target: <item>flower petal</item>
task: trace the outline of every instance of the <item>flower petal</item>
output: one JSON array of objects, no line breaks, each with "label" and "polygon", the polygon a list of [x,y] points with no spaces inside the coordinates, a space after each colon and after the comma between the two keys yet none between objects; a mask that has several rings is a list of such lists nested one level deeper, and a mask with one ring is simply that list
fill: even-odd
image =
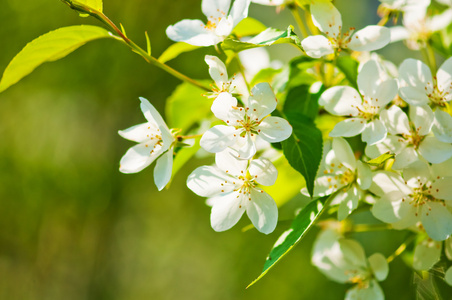
[{"label": "flower petal", "polygon": [[433,125],[432,130],[438,140],[448,143],[452,143],[452,116],[446,112],[438,109],[434,112],[435,118]]},{"label": "flower petal", "polygon": [[351,212],[357,208],[359,199],[358,192],[358,191],[355,185],[354,185],[345,192],[339,194],[335,197],[334,201],[336,198],[341,196],[340,202],[338,210],[338,220],[341,221],[348,217],[351,213]]},{"label": "flower petal", "polygon": [[389,272],[389,268],[388,263],[385,257],[380,253],[373,253],[375,254],[371,255],[368,259],[371,270],[372,269],[373,273],[378,281],[382,281],[385,280]]},{"label": "flower petal", "polygon": [[[412,59],[407,59],[402,62],[399,68],[399,79],[402,86],[410,86],[417,89],[419,91],[423,91],[424,94],[430,94],[433,90],[433,80],[431,72],[428,66],[424,63],[418,60]],[[401,96],[405,101],[409,101],[407,100],[401,95]]]},{"label": "flower petal", "polygon": [[378,119],[374,119],[374,120],[368,123],[367,124],[365,128],[362,132],[362,140],[368,144],[370,145],[378,143],[382,141],[386,138],[387,134],[387,130],[383,122]]},{"label": "flower petal", "polygon": [[120,172],[128,174],[129,173],[136,173],[142,170],[148,166],[164,151],[165,151],[160,144],[142,143],[129,148],[129,149],[121,159],[119,168]]},{"label": "flower petal", "polygon": [[240,159],[248,160],[254,156],[257,150],[254,142],[249,132],[246,132],[246,133],[243,137],[241,136],[236,139],[236,143],[232,148],[237,151],[237,157]]},{"label": "flower petal", "polygon": [[223,85],[229,81],[227,70],[225,65],[218,57],[209,55],[205,55],[205,62],[208,64],[209,68],[209,73],[211,77],[215,82],[217,86],[220,90],[223,90]]},{"label": "flower petal", "polygon": [[385,299],[383,291],[375,279],[371,279],[368,284],[368,288],[360,288],[359,285],[356,285],[352,288],[347,291],[345,296],[345,300],[359,300],[364,299],[379,300],[383,300]]},{"label": "flower petal", "polygon": [[337,37],[340,33],[340,29],[342,25],[341,15],[334,5],[329,2],[321,2],[317,1],[310,5],[310,10],[312,18],[314,25],[318,28],[324,33],[331,37]]},{"label": "flower petal", "polygon": [[451,185],[452,180],[452,176],[448,177],[447,177],[440,179],[435,180],[431,185],[431,189],[430,189],[433,196],[438,199],[446,200],[451,201],[452,199],[452,183]]},{"label": "flower petal", "polygon": [[142,143],[142,142],[155,140],[155,142],[156,142],[161,139],[155,137],[156,134],[160,136],[160,131],[157,131],[158,127],[153,123],[143,123],[127,128],[128,129],[118,131],[118,134],[122,137],[129,140],[134,141],[138,143]]},{"label": "flower petal", "polygon": [[422,224],[430,238],[437,241],[442,241],[449,237],[452,233],[452,213],[441,203],[431,201],[423,206],[428,205],[428,208],[426,207],[422,210],[421,217]]},{"label": "flower petal", "polygon": [[332,147],[333,150],[336,157],[344,166],[353,171],[356,169],[356,159],[354,155],[353,151],[349,144],[345,139],[341,138],[333,138]]},{"label": "flower petal", "polygon": [[409,115],[411,120],[414,124],[416,130],[419,135],[424,136],[430,133],[434,120],[434,115],[432,109],[427,105],[424,105],[420,106],[411,106],[410,108]]},{"label": "flower petal", "polygon": [[435,264],[439,261],[441,252],[441,243],[429,239],[425,239],[418,244],[417,244],[414,251],[413,260],[413,268],[416,270],[429,270]]},{"label": "flower petal", "polygon": [[249,109],[247,113],[252,120],[257,121],[261,120],[275,110],[277,104],[277,100],[275,95],[270,85],[266,82],[256,84],[251,91],[251,96],[248,100],[248,105]]},{"label": "flower petal", "polygon": [[[386,223],[394,223],[403,219],[409,218],[412,211],[412,206],[408,202],[408,200],[402,202],[403,195],[398,192],[391,192],[381,197],[381,198],[376,201],[371,210],[372,214],[378,219]],[[392,200],[396,198],[398,200]]]},{"label": "flower petal", "polygon": [[261,123],[257,127],[259,132],[259,136],[266,141],[272,143],[279,142],[285,140],[291,136],[292,132],[292,127],[287,120],[279,117],[270,116],[263,119]]},{"label": "flower petal", "polygon": [[366,190],[371,186],[372,180],[372,172],[368,164],[364,163],[361,161],[357,161],[357,173],[358,179],[357,177],[357,182],[361,190]]},{"label": "flower petal", "polygon": [[234,190],[237,186],[233,183],[236,179],[233,177],[228,175],[223,171],[215,167],[211,166],[201,166],[196,169],[188,176],[187,181],[187,187],[191,190],[196,194],[203,197],[211,197],[220,194],[228,193]]},{"label": "flower petal", "polygon": [[224,93],[219,94],[216,99],[212,102],[211,110],[217,118],[225,122],[230,126],[235,126],[239,125],[239,122],[243,120],[245,115],[245,109],[242,107],[237,107],[237,99],[227,92],[222,92]]},{"label": "flower petal", "polygon": [[322,93],[319,99],[319,104],[323,106],[330,113],[336,115],[351,116],[355,116],[358,114],[358,110],[355,108],[361,106],[362,100],[360,94],[354,88],[346,86],[336,86],[329,89]]},{"label": "flower petal", "polygon": [[230,6],[231,0],[203,0],[201,6],[202,11],[203,13],[208,19],[221,18],[228,14]]},{"label": "flower petal", "polygon": [[252,160],[248,169],[250,174],[254,179],[258,183],[265,186],[269,186],[273,185],[276,181],[278,173],[276,167],[272,164],[270,160],[263,158]]},{"label": "flower petal", "polygon": [[442,64],[437,73],[437,85],[439,90],[441,91],[448,92],[450,93],[452,89],[452,57],[450,58],[449,58]]},{"label": "flower petal", "polygon": [[250,196],[251,200],[244,200],[248,201],[246,209],[247,214],[256,229],[263,233],[268,234],[274,231],[276,227],[278,218],[278,209],[276,204],[272,197],[262,190],[251,188],[250,191]]},{"label": "flower petal", "polygon": [[171,147],[167,152],[162,155],[157,159],[155,168],[154,169],[154,181],[159,191],[160,191],[167,185],[171,178],[172,173],[173,159],[173,150]]},{"label": "flower petal", "polygon": [[392,135],[399,134],[403,134],[410,135],[410,127],[408,118],[405,112],[403,112],[399,106],[393,105],[388,110],[383,110],[380,114],[380,119],[385,125],[389,133],[394,134]]},{"label": "flower petal", "polygon": [[239,137],[241,130],[236,130],[233,126],[220,125],[216,125],[204,133],[201,138],[200,143],[201,147],[207,151],[212,153],[216,153],[224,150],[226,147],[231,146],[236,143],[236,142]]},{"label": "flower petal", "polygon": [[376,90],[374,94],[373,93],[373,98],[370,99],[373,106],[375,106],[379,109],[382,109],[396,97],[398,93],[398,85],[396,80],[394,79],[389,79],[382,82],[378,85]]},{"label": "flower petal", "polygon": [[245,210],[245,195],[235,191],[216,197],[214,201],[212,201],[213,204],[210,218],[212,227],[215,231],[219,232],[227,230],[234,226],[240,219],[243,214]]},{"label": "flower petal", "polygon": [[419,154],[425,158],[429,162],[434,164],[443,162],[452,157],[452,144],[448,143],[444,143],[440,141],[435,137],[428,136],[421,143],[418,150]]},{"label": "flower petal", "polygon": [[393,165],[392,164],[392,169],[396,170],[400,170],[405,168],[414,162],[418,161],[419,160],[419,156],[417,152],[415,151],[413,147],[408,147],[404,149],[399,153],[395,155],[395,159]]},{"label": "flower petal", "polygon": [[430,100],[429,99],[426,93],[421,89],[417,87],[408,86],[399,88],[399,96],[409,104],[415,106],[428,104]]},{"label": "flower petal", "polygon": [[371,145],[367,145],[365,149],[365,154],[371,158],[372,159],[377,157],[383,154],[388,152],[395,153],[399,153],[406,147],[405,143],[401,141],[399,137],[394,135],[388,135],[385,140],[377,144]]},{"label": "flower petal", "polygon": [[370,25],[358,31],[352,35],[350,43],[348,45],[349,48],[355,51],[372,51],[383,48],[385,46],[390,42],[391,37],[390,30],[386,27],[374,25]]},{"label": "flower petal", "polygon": [[330,137],[350,137],[355,136],[359,134],[365,130],[367,123],[362,120],[364,119],[356,118],[350,118],[342,121],[336,124],[332,131],[329,134]]},{"label": "flower petal", "polygon": [[165,122],[161,116],[160,114],[148,100],[142,97],[139,97],[140,101],[141,101],[140,106],[143,113],[146,119],[151,123],[153,123],[157,125],[161,134],[164,146],[165,145],[170,145],[174,139]]},{"label": "flower petal", "polygon": [[[412,190],[407,186],[401,176],[393,172],[386,171],[382,171],[374,174],[372,178],[372,183],[369,189],[371,192],[381,197],[386,196],[394,192],[396,192],[403,196],[403,195],[407,195],[412,194]],[[397,193],[392,196],[397,196]]]},{"label": "flower petal", "polygon": [[184,42],[196,46],[207,46],[216,45],[224,39],[216,35],[211,31],[205,27],[205,25],[202,21],[198,20],[193,20],[185,19],[173,25],[167,26],[166,32],[167,36],[172,40],[178,42]]},{"label": "flower petal", "polygon": [[242,20],[248,16],[248,12],[250,3],[250,0],[235,0],[229,14],[232,18],[233,23],[233,27],[235,27]]},{"label": "flower petal", "polygon": [[302,40],[301,44],[303,49],[306,53],[306,55],[307,55],[314,58],[318,58],[334,53],[334,48],[332,44],[327,38],[322,35],[313,35],[315,36],[310,36]]},{"label": "flower petal", "polygon": [[234,150],[230,148],[226,148],[225,150],[215,154],[215,162],[218,168],[226,173],[237,177],[246,175],[248,164],[248,160],[240,160],[236,158],[234,154]]}]

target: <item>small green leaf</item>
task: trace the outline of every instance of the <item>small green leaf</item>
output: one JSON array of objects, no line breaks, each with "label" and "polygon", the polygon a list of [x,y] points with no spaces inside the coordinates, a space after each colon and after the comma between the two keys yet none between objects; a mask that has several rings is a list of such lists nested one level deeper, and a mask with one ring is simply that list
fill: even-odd
[{"label": "small green leaf", "polygon": [[265,69],[260,70],[254,77],[250,83],[250,86],[254,86],[259,83],[264,82],[272,82],[274,78],[277,74],[281,73],[282,69],[265,68]]},{"label": "small green leaf", "polygon": [[392,153],[388,152],[383,154],[378,157],[368,161],[366,163],[372,166],[377,166],[377,167],[386,162],[387,160],[392,159],[396,156]]},{"label": "small green leaf", "polygon": [[323,141],[321,132],[315,125],[313,121],[306,116],[296,112],[286,113],[287,118],[293,129],[293,134],[286,140],[282,142],[283,152],[292,167],[304,176],[309,194],[313,195],[315,177],[321,161],[323,148]]},{"label": "small green leaf", "polygon": [[358,67],[359,63],[353,58],[349,56],[341,56],[337,58],[336,65],[340,71],[344,74],[346,78],[349,82],[354,88],[358,89],[357,82],[358,71]]},{"label": "small green leaf", "polygon": [[166,111],[167,120],[170,127],[183,129],[183,132],[187,132],[192,126],[210,114],[210,109],[212,101],[202,95],[205,91],[189,83],[184,82],[177,87],[167,100]]},{"label": "small green leaf", "polygon": [[280,236],[270,252],[265,262],[262,273],[251,283],[247,287],[247,288],[254,284],[264,276],[265,276],[270,269],[298,243],[305,236],[308,231],[314,224],[322,213],[325,207],[325,205],[330,196],[327,196],[311,202],[301,210],[292,223],[291,227]]},{"label": "small green leaf", "polygon": [[308,117],[313,120],[317,117],[318,113],[318,100],[323,90],[321,89],[318,93],[314,94],[310,94],[310,85],[300,85],[289,90],[285,100],[283,109],[284,113],[296,112],[304,115]]},{"label": "small green leaf", "polygon": [[180,149],[177,153],[173,162],[172,174],[171,178],[174,178],[175,174],[193,157],[200,148],[200,146],[199,142],[200,138],[196,138],[195,141],[194,145],[190,147],[184,147]]},{"label": "small green leaf", "polygon": [[72,8],[78,11],[81,18],[82,17],[87,17],[91,14],[87,13],[92,10],[102,13],[103,9],[103,5],[102,0],[61,0],[70,6]]},{"label": "small green leaf", "polygon": [[31,72],[40,65],[46,62],[54,61],[64,57],[86,43],[93,40],[101,38],[113,37],[108,31],[100,27],[87,25],[79,25],[60,28],[45,34],[37,38],[28,44],[14,57],[5,70],[2,78],[0,82],[0,93],[12,85],[16,83]]},{"label": "small green leaf", "polygon": [[103,5],[102,0],[79,0],[77,1],[72,1],[74,2],[78,2],[81,4],[83,4],[100,12],[104,11],[103,10]]},{"label": "small green leaf", "polygon": [[249,36],[256,35],[267,29],[267,27],[259,21],[253,18],[249,17],[248,17],[244,19],[233,29],[232,34],[237,36],[238,37]]},{"label": "small green leaf", "polygon": [[175,58],[181,54],[185,52],[193,51],[194,50],[200,48],[199,46],[195,46],[182,42],[177,42],[168,47],[161,55],[158,59],[159,62],[164,63],[165,63]]},{"label": "small green leaf", "polygon": [[285,43],[293,44],[301,49],[301,44],[300,40],[293,30],[293,26],[289,26],[286,31],[281,31],[273,28],[269,28],[259,34],[246,42],[243,42],[235,39],[229,38],[223,41],[222,46],[223,50],[232,50],[236,52],[239,52],[243,50],[259,47],[269,46],[271,45]]},{"label": "small green leaf", "polygon": [[306,85],[310,85],[319,80],[313,74],[306,71],[306,70],[311,68],[318,64],[320,60],[305,56],[301,56],[291,60],[289,64],[289,80],[288,84],[290,87],[294,87],[305,84]]}]

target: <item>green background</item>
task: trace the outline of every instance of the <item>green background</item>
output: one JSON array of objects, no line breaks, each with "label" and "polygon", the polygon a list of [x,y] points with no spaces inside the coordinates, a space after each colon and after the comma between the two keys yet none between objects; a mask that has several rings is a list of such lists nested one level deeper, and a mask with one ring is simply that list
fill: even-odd
[{"label": "green background", "polygon": [[[0,95],[0,299],[324,299],[343,299],[347,286],[331,282],[310,265],[310,249],[317,229],[312,230],[306,239],[259,282],[248,290],[244,289],[261,271],[266,256],[276,239],[289,224],[284,223],[268,237],[254,230],[240,231],[250,222],[245,218],[231,230],[223,233],[214,233],[209,224],[210,208],[185,186],[186,177],[195,168],[212,160],[193,160],[175,177],[170,189],[158,193],[153,182],[152,167],[131,176],[118,172],[118,161],[133,143],[123,139],[115,132],[144,121],[139,105],[138,96],[146,97],[163,113],[166,99],[180,82],[164,72],[150,65],[121,44],[111,40],[99,40],[84,46],[60,61],[46,64]],[[59,27],[81,24],[99,24],[91,18],[81,18],[58,0],[0,0],[0,70],[4,69],[12,58],[33,38]],[[144,30],[149,33],[154,56],[158,56],[172,43],[164,33],[166,27],[184,18],[203,19],[199,0],[104,0],[104,11],[114,22],[123,24],[129,37],[145,46]],[[387,299],[414,299],[413,276],[398,257],[391,265],[389,278],[382,283]],[[375,12],[377,1],[339,0],[337,4],[346,22],[358,27],[379,21]],[[168,64],[189,76],[201,79],[209,78],[203,58],[206,53],[215,54],[210,47],[185,54]],[[367,256],[378,250],[388,255],[396,249],[404,235],[398,232],[388,236],[372,233],[354,236],[366,242]],[[267,25],[283,29],[294,22],[287,9],[275,16],[275,8],[252,5],[249,13]],[[297,54],[289,45],[274,46],[273,58],[285,61]],[[298,204],[293,202],[280,209],[280,214],[289,216]],[[406,54],[394,51],[395,61],[399,62]]]}]

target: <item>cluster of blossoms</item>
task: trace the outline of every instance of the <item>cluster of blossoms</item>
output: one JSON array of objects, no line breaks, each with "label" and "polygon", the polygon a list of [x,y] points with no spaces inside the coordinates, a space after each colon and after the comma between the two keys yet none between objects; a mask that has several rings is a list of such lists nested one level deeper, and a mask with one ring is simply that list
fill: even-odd
[{"label": "cluster of blossoms", "polygon": [[[337,208],[338,222],[349,222],[357,207],[369,209],[374,217],[387,225],[389,229],[408,230],[418,237],[414,250],[412,267],[417,270],[428,270],[438,262],[444,246],[448,258],[452,259],[452,122],[450,103],[452,96],[452,58],[447,58],[436,71],[432,55],[427,62],[409,58],[403,61],[398,68],[376,55],[360,55],[356,82],[335,84],[323,79],[323,91],[317,100],[323,112],[342,118],[327,133],[331,138],[324,143],[324,154],[314,184],[313,197],[330,196],[329,205]],[[187,179],[187,187],[198,195],[207,198],[207,203],[211,208],[211,227],[217,231],[228,230],[238,222],[245,211],[255,228],[266,235],[273,232],[278,222],[278,209],[274,199],[260,187],[275,184],[278,172],[271,159],[262,157],[262,152],[272,144],[284,141],[292,135],[292,127],[285,118],[270,115],[278,108],[278,100],[268,80],[249,88],[243,67],[250,62],[243,63],[241,74],[228,77],[228,66],[217,56],[205,55],[208,71],[216,86],[206,96],[206,101],[212,100],[211,111],[218,120],[212,128],[201,132],[200,145],[205,151],[215,154],[215,164],[196,168]],[[355,32],[354,28],[344,32],[340,13],[330,1],[313,1],[307,1],[304,8],[309,10],[314,31],[321,34],[306,36],[299,45],[307,58],[318,59],[320,65],[304,71],[310,74],[318,72],[321,79],[330,66],[330,77],[338,76],[339,70],[334,68],[338,56],[378,50],[393,42],[404,40],[410,49],[423,49],[429,46],[431,35],[452,23],[452,10],[450,1],[438,1],[447,8],[433,16],[427,13],[431,1],[383,0],[379,10],[383,22],[379,25],[372,25]],[[366,258],[363,248],[357,241],[345,237],[338,226],[324,226],[313,247],[312,263],[331,280],[353,284],[346,294],[346,299],[384,299],[384,294],[378,283],[388,277],[388,259],[378,252]],[[147,122],[119,132],[121,137],[140,143],[129,149],[120,162],[120,171],[126,173],[139,172],[157,159],[153,178],[159,190],[163,189],[171,179],[173,156],[183,137],[178,129],[170,130],[154,107],[145,98],[140,98],[142,110]],[[235,26],[248,15],[250,2],[282,8],[287,5],[293,10],[297,3],[293,1],[238,0],[232,1],[202,0],[202,11],[207,17],[207,23],[197,20],[184,20],[167,28],[167,36],[174,41],[199,46],[215,46],[222,56],[221,43],[230,37]],[[385,23],[393,16],[396,20],[401,14],[403,26],[384,27]],[[452,286],[452,269],[448,269],[444,279]],[[360,135],[363,144],[349,138]],[[301,193],[309,196],[308,188],[303,188]]]}]

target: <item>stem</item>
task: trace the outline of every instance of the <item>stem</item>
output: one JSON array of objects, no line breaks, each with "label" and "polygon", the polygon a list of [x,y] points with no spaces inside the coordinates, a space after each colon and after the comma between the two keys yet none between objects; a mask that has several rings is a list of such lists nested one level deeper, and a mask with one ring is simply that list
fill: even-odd
[{"label": "stem", "polygon": [[210,88],[199,82],[185,75],[165,64],[159,61],[144,50],[127,37],[108,17],[101,12],[79,3],[75,1],[69,0],[61,0],[65,3],[71,8],[77,11],[89,14],[103,23],[117,34],[118,34],[124,43],[128,46],[136,53],[140,55],[145,61],[158,67],[172,75],[177,78],[181,80],[192,84],[206,91],[210,91]]},{"label": "stem", "polygon": [[318,29],[314,24],[312,21],[312,18],[310,13],[307,9],[305,12],[305,18],[307,25],[309,29],[313,36],[319,34],[319,30]]},{"label": "stem", "polygon": [[385,14],[381,20],[376,24],[379,26],[385,26],[389,20],[389,14],[387,14],[389,13]]},{"label": "stem", "polygon": [[429,61],[429,66],[431,70],[432,74],[436,74],[437,68],[436,60],[434,51],[431,45],[427,42],[426,49],[427,54]]},{"label": "stem", "polygon": [[302,37],[308,37],[309,35],[309,34],[300,16],[297,6],[293,5],[295,6],[290,6],[290,10],[300,30],[302,34]]},{"label": "stem", "polygon": [[176,139],[180,140],[187,139],[197,138],[202,136],[204,134],[196,134],[194,135],[180,135],[176,136]]},{"label": "stem", "polygon": [[413,242],[415,240],[416,236],[417,235],[413,234],[405,240],[405,242],[399,246],[400,247],[396,249],[394,253],[387,258],[387,262],[389,263],[391,262],[398,256],[406,250],[407,246]]},{"label": "stem", "polygon": [[384,224],[376,224],[372,225],[366,224],[361,224],[353,225],[350,230],[350,232],[365,232],[376,231],[392,229],[392,226],[389,224],[382,223]]}]

